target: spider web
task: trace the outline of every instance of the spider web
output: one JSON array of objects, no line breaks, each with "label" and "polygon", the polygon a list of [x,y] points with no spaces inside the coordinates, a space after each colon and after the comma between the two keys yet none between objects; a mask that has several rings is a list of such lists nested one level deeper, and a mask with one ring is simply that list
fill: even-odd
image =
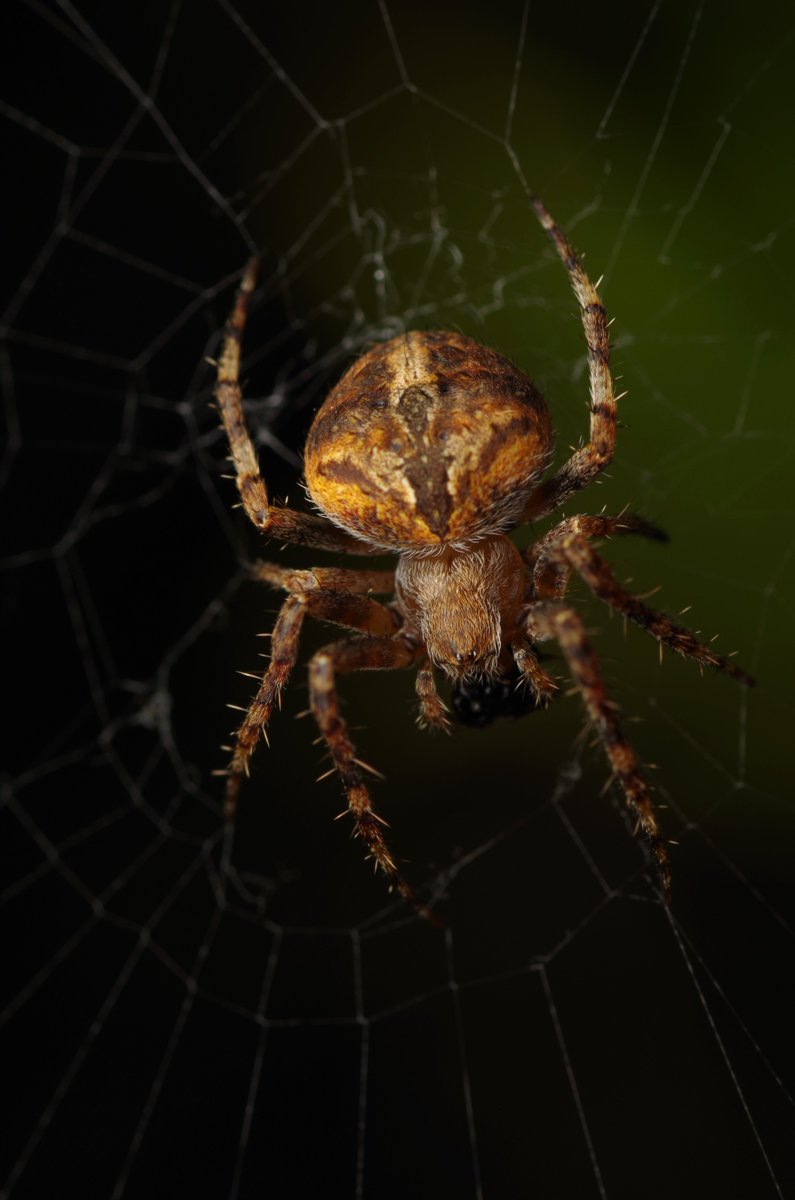
[{"label": "spider web", "polygon": [[[9,695],[3,796],[5,995],[0,1008],[13,1101],[3,1137],[5,1196],[312,1195],[351,1197],[793,1196],[791,798],[785,783],[791,736],[793,428],[784,406],[793,379],[793,156],[790,15],[773,5],[749,23],[744,7],[648,3],[623,13],[586,6],[363,4],[274,12],[250,2],[109,4],[14,2],[1,109],[10,152],[2,373],[6,417],[4,599],[9,659],[22,650]],[[631,506],[670,531],[669,547],[613,540],[605,552],[622,578],[711,635],[761,681],[752,695],[668,656],[575,591],[639,753],[650,763],[672,848],[675,904],[666,912],[573,696],[519,721],[431,740],[413,727],[411,677],[359,676],[342,685],[361,753],[388,774],[375,796],[409,876],[446,918],[441,934],[386,894],[336,815],[341,803],[308,723],[301,670],[245,789],[235,835],[222,826],[220,780],[232,704],[242,704],[277,600],[247,580],[247,566],[264,548],[237,510],[212,397],[212,358],[240,267],[255,248],[264,261],[244,354],[248,411],[272,493],[299,504],[300,444],[323,392],[366,345],[406,327],[459,329],[519,361],[548,395],[563,454],[586,431],[586,378],[578,319],[564,273],[526,207],[531,183],[604,281],[625,398],[615,467],[578,502],[584,512]],[[314,555],[289,548],[283,560],[308,566]],[[309,631],[303,657],[329,634]]]}]

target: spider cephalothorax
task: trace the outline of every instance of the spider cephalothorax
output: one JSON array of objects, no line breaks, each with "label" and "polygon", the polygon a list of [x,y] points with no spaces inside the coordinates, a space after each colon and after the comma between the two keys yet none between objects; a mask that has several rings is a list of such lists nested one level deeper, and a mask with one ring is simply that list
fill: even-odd
[{"label": "spider cephalothorax", "polygon": [[[665,896],[670,884],[666,850],[640,762],[622,731],[580,616],[565,598],[571,573],[577,571],[598,597],[673,650],[749,684],[750,677],[689,632],[623,589],[590,542],[624,532],[659,538],[660,532],[636,516],[573,516],[561,521],[520,553],[507,534],[550,513],[599,474],[613,458],[617,420],[605,309],[575,253],[540,201],[531,204],[568,271],[580,308],[587,346],[590,381],[590,438],[545,481],[553,433],[545,402],[532,382],[506,358],[455,332],[410,332],[372,348],[349,369],[321,406],[310,429],[305,456],[307,490],[320,515],[271,506],[246,425],[239,382],[240,343],[258,266],[253,259],[246,270],[225,335],[216,391],[245,512],[260,531],[282,541],[360,556],[386,552],[398,555],[396,570],[327,567],[296,571],[260,561],[254,577],[288,592],[272,632],[272,659],[240,728],[227,774],[226,811],[231,819],[252,750],[265,730],[296,659],[300,630],[305,614],[356,632],[314,654],[309,669],[311,707],[342,783],[355,826],[374,859],[404,896],[424,911],[390,854],[336,696],[336,675],[358,670],[415,667],[420,724],[447,730],[450,724],[435,685],[435,667],[453,682],[453,708],[462,723],[478,725],[543,706],[557,686],[536,652],[539,642],[556,640],[623,793],[655,855]],[[373,600],[374,593],[394,597],[388,606]]]},{"label": "spider cephalothorax", "polygon": [[396,572],[396,597],[409,625],[419,633],[431,662],[453,680],[464,678],[495,678],[512,663],[511,646],[519,612],[525,596],[525,567],[518,552],[507,536],[496,534],[460,547],[447,546],[432,555],[402,554]]}]

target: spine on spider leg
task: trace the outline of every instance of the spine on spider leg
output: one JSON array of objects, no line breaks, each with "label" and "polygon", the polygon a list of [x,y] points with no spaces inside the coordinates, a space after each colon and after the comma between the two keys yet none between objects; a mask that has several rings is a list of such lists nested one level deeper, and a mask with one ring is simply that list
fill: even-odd
[{"label": "spine on spider leg", "polygon": [[234,307],[226,323],[218,367],[215,394],[229,442],[236,474],[237,487],[247,514],[256,525],[265,528],[269,521],[270,512],[267,491],[260,473],[256,455],[246,423],[239,380],[241,348],[248,312],[248,304],[255,287],[260,260],[253,256],[247,264],[236,295]]},{"label": "spine on spider leg", "polygon": [[599,296],[565,234],[552,217],[541,200],[535,196],[531,196],[531,204],[542,226],[547,233],[570,276],[573,289],[582,307],[585,308],[593,304],[603,309]]},{"label": "spine on spider leg", "polygon": [[[251,700],[237,733],[231,760],[227,773],[225,816],[228,822],[234,820],[238,797],[244,777],[248,775],[250,759],[261,737],[268,743],[268,728],[273,711],[281,705],[281,696],[288,683],[298,652],[299,637],[308,607],[305,594],[289,595],[282,606],[271,635],[271,660],[255,696]],[[233,709],[239,706],[229,705]]]},{"label": "spine on spider leg", "polygon": [[[566,236],[538,197],[531,195],[530,202],[538,219],[550,238],[569,275],[572,287],[579,302],[588,351],[591,402],[590,443],[576,454],[567,467],[569,474],[579,473],[581,485],[584,477],[591,478],[605,468],[612,458],[617,420],[617,398],[614,394],[610,365],[609,331],[606,310],[595,287]],[[560,494],[558,502],[566,498],[565,494]]]},{"label": "spine on spider leg", "polygon": [[540,602],[530,607],[526,626],[531,637],[538,640],[556,639],[564,653],[572,679],[580,695],[589,719],[598,734],[614,776],[619,783],[629,806],[649,843],[657,865],[663,894],[667,902],[670,898],[671,880],[665,843],[660,830],[652,798],[636,753],[624,734],[617,715],[617,707],[609,697],[603,681],[597,657],[578,614],[567,602]]}]

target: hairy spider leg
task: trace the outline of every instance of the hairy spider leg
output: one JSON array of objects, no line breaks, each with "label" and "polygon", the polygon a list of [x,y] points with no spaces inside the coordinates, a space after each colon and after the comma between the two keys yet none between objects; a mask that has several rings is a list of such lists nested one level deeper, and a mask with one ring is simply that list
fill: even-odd
[{"label": "hairy spider leg", "polygon": [[616,705],[609,698],[599,670],[598,660],[577,612],[566,602],[541,600],[530,605],[525,617],[527,632],[536,641],[556,639],[565,655],[571,676],[580,693],[590,720],[598,733],[614,776],[618,779],[629,807],[637,817],[638,825],[647,836],[657,863],[663,895],[669,902],[671,881],[667,855],[649,790],[641,771],[640,761],[622,731],[616,715]]},{"label": "hairy spider leg", "polygon": [[[711,646],[700,641],[690,630],[677,624],[666,614],[647,605],[629,592],[618,583],[606,561],[589,545],[587,531],[594,518],[580,517],[564,521],[541,540],[543,544],[535,562],[535,575],[541,582],[547,578],[547,566],[557,567],[558,585],[555,596],[564,596],[571,569],[576,570],[599,599],[632,621],[658,641],[682,656],[727,674],[748,687],[754,684],[753,678],[726,658],[715,653]],[[536,594],[543,595],[543,588]]]},{"label": "hairy spider leg", "polygon": [[[668,542],[668,535],[656,526],[633,513],[623,512],[616,516],[580,514],[564,519],[521,552],[524,561],[530,569],[536,596],[558,597],[564,594],[571,568],[561,570],[559,563],[546,563],[546,573],[537,569],[539,560],[550,543],[557,541],[569,532],[579,533],[590,539],[608,538],[615,535],[637,535],[661,542]],[[544,591],[538,589],[543,585]]]},{"label": "hairy spider leg", "polygon": [[[556,556],[551,557],[546,554],[548,546],[569,530],[581,532],[587,537],[605,537],[614,534],[636,533],[656,540],[667,541],[667,536],[660,529],[636,515],[624,513],[615,516],[598,516],[582,515],[566,519],[522,551],[521,555],[528,568],[526,601],[545,598],[554,599],[562,598],[566,593],[573,565],[566,561],[562,561]],[[514,638],[511,647],[515,662],[523,677],[534,693],[538,704],[547,704],[558,687],[555,681],[540,665],[524,632],[520,631]]]},{"label": "hairy spider leg", "polygon": [[327,645],[312,657],[309,668],[310,701],[313,714],[329,749],[334,765],[344,787],[348,808],[355,822],[355,833],[364,841],[377,868],[383,870],[391,885],[423,916],[437,924],[436,918],[419,900],[392,857],[383,833],[386,822],[375,810],[364,778],[364,766],[358,758],[341,713],[336,686],[336,675],[362,670],[388,670],[404,668],[413,665],[425,651],[402,640],[383,637],[353,637]]},{"label": "hairy spider leg", "polygon": [[395,569],[373,570],[365,568],[324,568],[296,569],[257,559],[250,571],[252,578],[272,586],[283,588],[289,592],[298,591],[311,591],[319,588],[323,590],[367,595],[371,593],[389,595],[394,592]]},{"label": "hairy spider leg", "polygon": [[[238,731],[227,775],[225,813],[228,820],[234,820],[240,787],[247,772],[249,760],[261,736],[267,737],[267,728],[274,709],[280,702],[281,694],[288,681],[297,657],[300,631],[306,614],[345,627],[381,635],[394,633],[398,619],[393,612],[370,598],[353,592],[329,591],[314,583],[315,590],[299,590],[302,582],[298,580],[295,588],[283,603],[271,636],[271,661]],[[290,575],[317,577],[311,572],[286,572]],[[274,568],[275,573],[281,573],[282,568]],[[271,564],[260,564],[261,569]]]},{"label": "hairy spider leg", "polygon": [[283,603],[271,635],[271,661],[237,731],[231,761],[225,772],[227,776],[224,811],[227,821],[234,821],[242,779],[248,774],[249,761],[261,736],[267,740],[267,729],[273,710],[280,702],[280,696],[288,681],[297,656],[300,631],[306,613],[307,603],[305,595],[290,595]]},{"label": "hairy spider leg", "polygon": [[531,197],[531,205],[568,272],[572,287],[579,303],[588,353],[590,396],[590,430],[588,443],[577,450],[558,471],[532,493],[521,520],[535,520],[555,510],[574,493],[589,484],[611,461],[615,447],[617,423],[617,402],[609,365],[610,351],[607,315],[599,296],[567,238],[538,197]]},{"label": "hairy spider leg", "polygon": [[290,543],[360,555],[373,554],[373,547],[345,533],[324,518],[297,512],[286,507],[275,508],[270,505],[267,489],[259,469],[257,457],[247,429],[239,380],[241,345],[246,323],[249,302],[255,286],[259,260],[252,257],[245,268],[232,311],[226,323],[220,359],[217,365],[217,380],[215,395],[227,435],[236,474],[236,484],[245,512],[254,525],[262,532]]}]

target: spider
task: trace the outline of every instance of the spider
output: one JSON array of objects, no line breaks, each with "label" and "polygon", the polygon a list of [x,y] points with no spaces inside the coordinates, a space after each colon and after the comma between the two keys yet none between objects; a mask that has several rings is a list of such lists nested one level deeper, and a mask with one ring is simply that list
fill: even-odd
[{"label": "spider", "polygon": [[[632,514],[568,516],[521,552],[506,534],[552,513],[606,469],[614,454],[618,405],[609,364],[609,335],[605,307],[568,240],[537,197],[529,201],[565,267],[580,307],[589,363],[590,439],[545,480],[554,435],[545,401],[532,381],[502,355],[452,331],[407,332],[367,351],[349,368],[316,413],[305,447],[306,486],[317,515],[271,504],[247,428],[239,379],[240,349],[259,261],[248,262],[224,334],[215,392],[230,447],[241,504],[256,529],[283,542],[349,555],[397,554],[395,570],[330,567],[296,570],[264,561],[254,565],[254,578],[287,592],[271,634],[271,660],[237,733],[226,782],[225,812],[233,820],[243,777],[295,665],[301,628],[306,615],[356,632],[315,652],[309,664],[310,706],[344,789],[355,830],[392,887],[424,914],[429,916],[392,856],[366,783],[367,765],[359,759],[340,709],[337,677],[359,670],[415,668],[420,725],[449,731],[448,711],[436,690],[435,669],[452,681],[456,714],[472,724],[546,704],[558,687],[539,654],[539,643],[556,640],[615,777],[656,861],[663,897],[670,897],[670,873],[665,844],[638,756],[624,735],[579,613],[565,597],[575,571],[601,600],[675,652],[750,685],[753,679],[690,632],[624,589],[591,544],[594,539],[629,533],[665,539],[658,529]],[[394,597],[382,604],[373,595]]]}]

